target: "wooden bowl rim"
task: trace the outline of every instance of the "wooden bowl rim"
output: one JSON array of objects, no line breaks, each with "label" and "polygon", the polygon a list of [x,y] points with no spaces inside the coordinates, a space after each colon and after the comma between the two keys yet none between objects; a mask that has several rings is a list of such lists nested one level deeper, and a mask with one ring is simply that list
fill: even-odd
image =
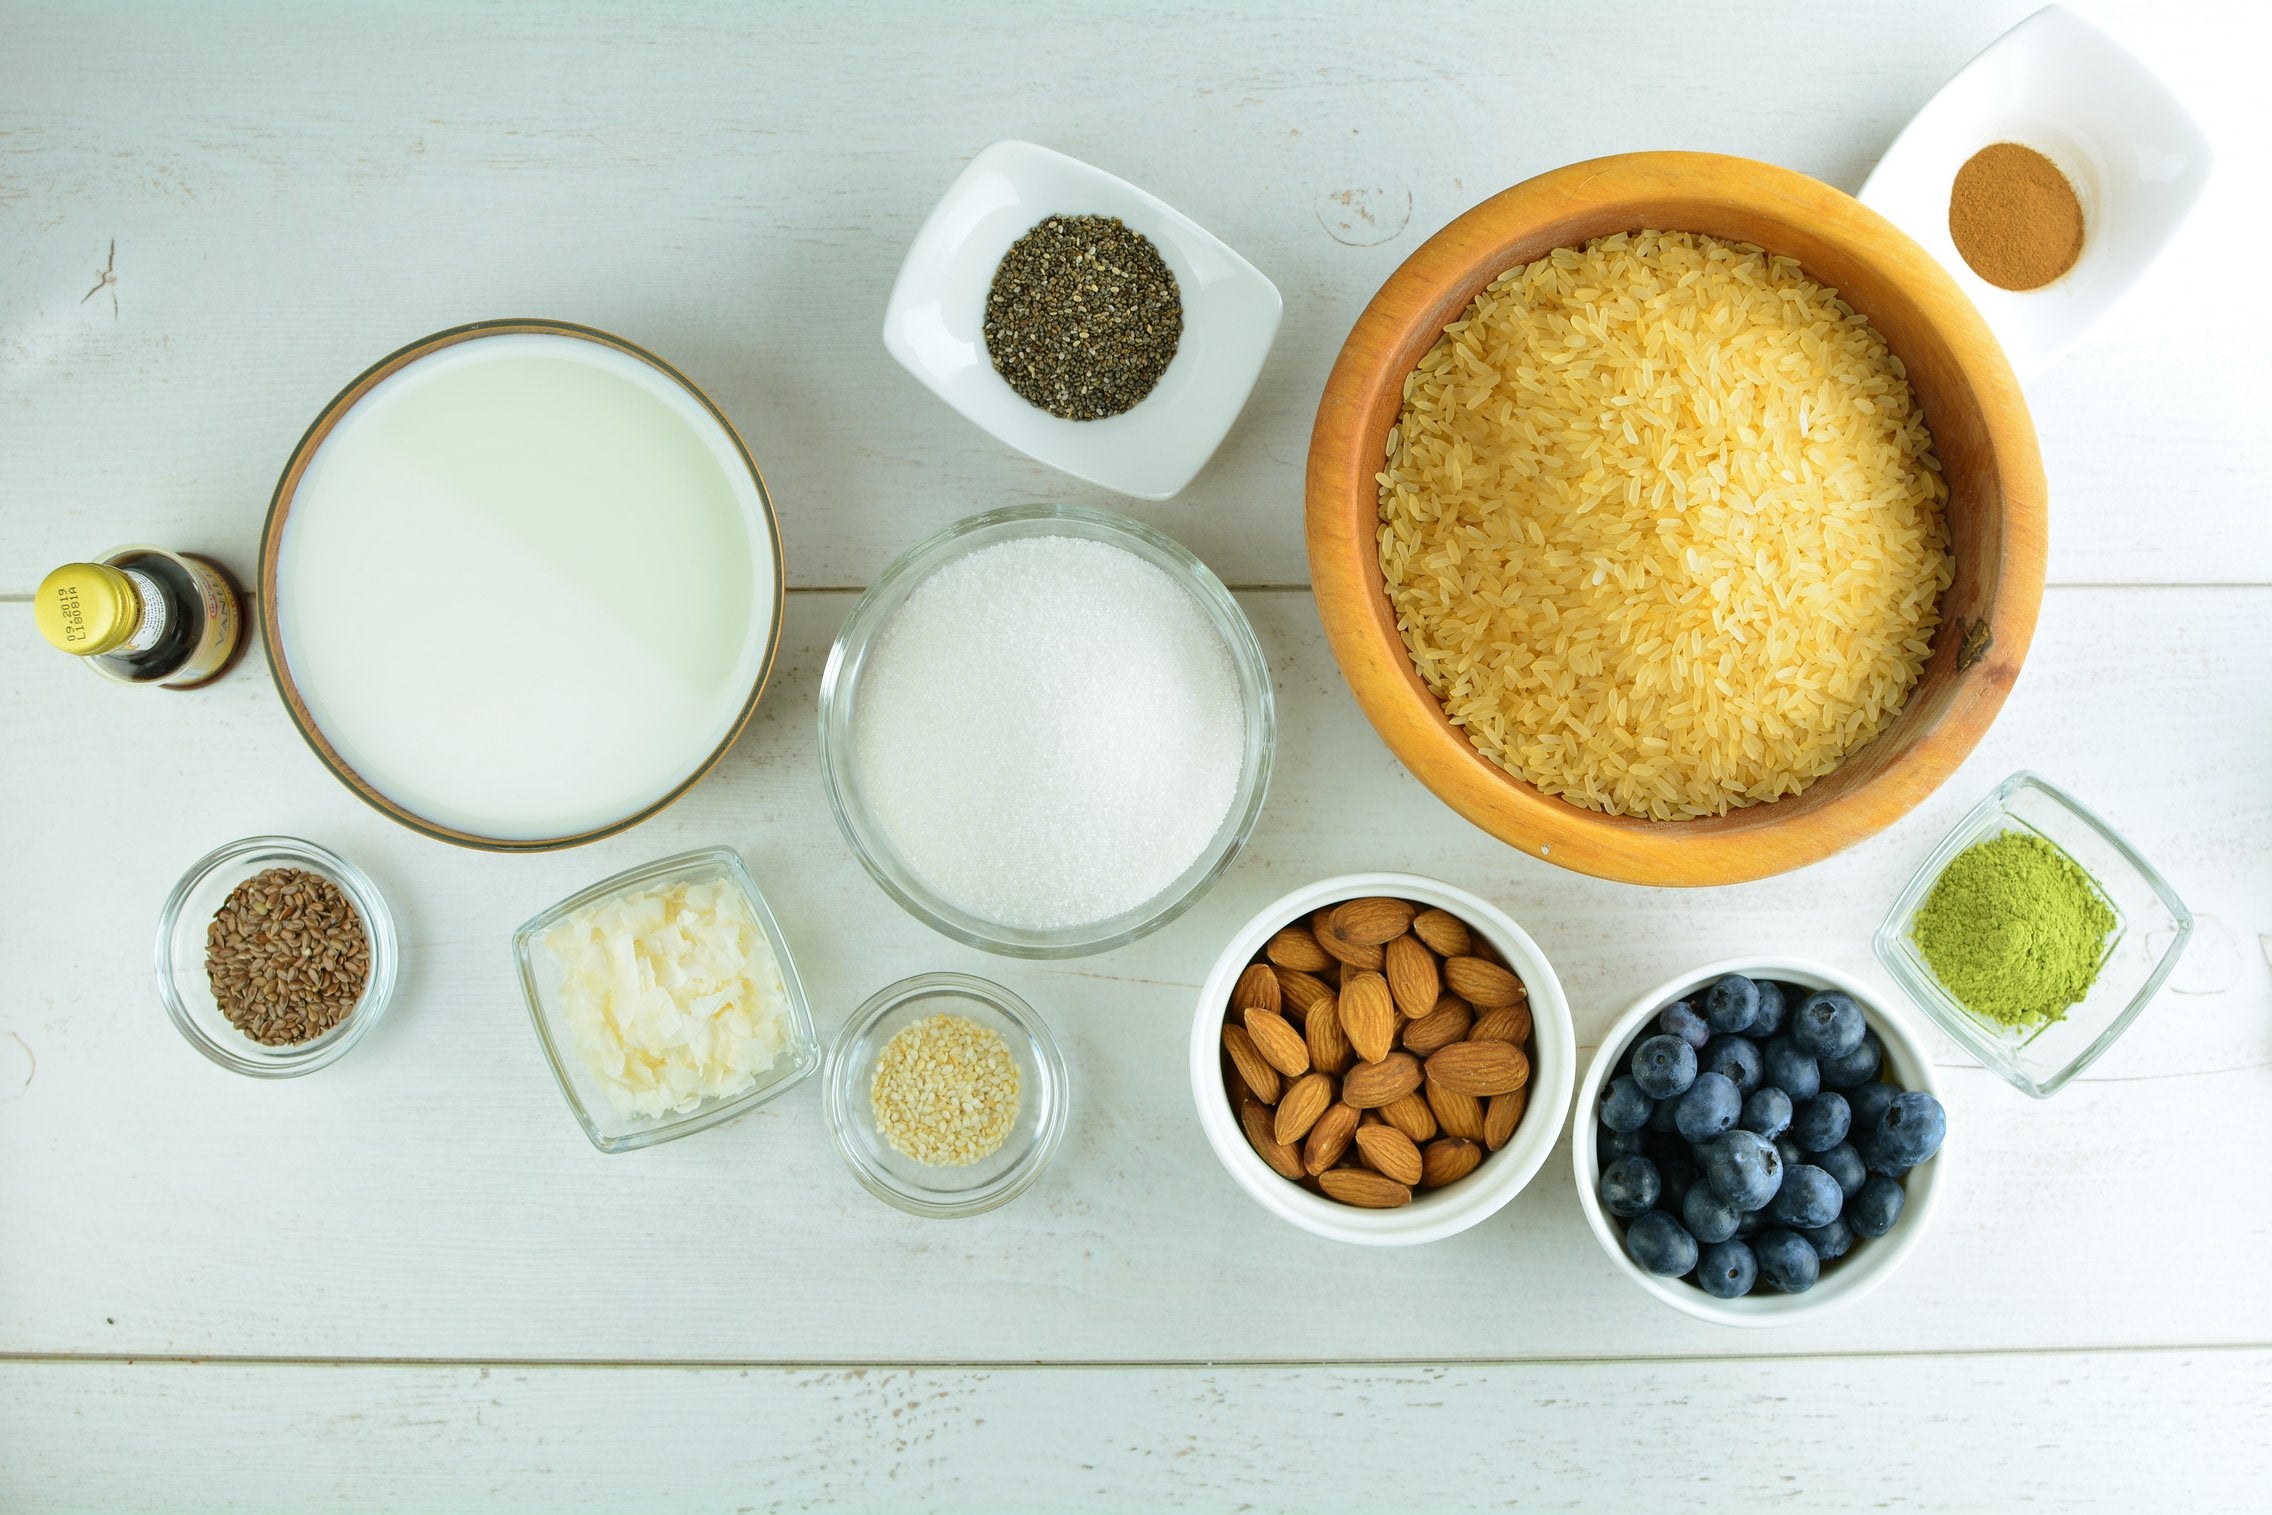
[{"label": "wooden bowl rim", "polygon": [[[1705,886],[1754,880],[1811,864],[1887,827],[1932,793],[1969,755],[1998,713],[2032,638],[2044,584],[2047,527],[2046,488],[2035,432],[2017,379],[1984,319],[1944,269],[1906,234],[1852,197],[1807,175],[1755,160],[1709,153],[1658,151],[1615,155],[1566,165],[1524,181],[1470,208],[1426,241],[1388,279],[1359,316],[1325,383],[1307,461],[1305,522],[1313,589],[1329,645],[1366,716],[1407,770],[1468,820],[1535,857],[1597,877],[1645,885]],[[1447,306],[1446,325],[1509,263],[1499,251],[1525,232],[1582,214],[1649,200],[1706,204],[1809,225],[1910,292],[1948,348],[1961,379],[1974,395],[2001,487],[1999,573],[1984,617],[1995,633],[1985,654],[1962,665],[1966,693],[1891,763],[1801,810],[1783,809],[1795,796],[1699,820],[1661,821],[1605,815],[1546,794],[1488,761],[1449,720],[1416,671],[1395,626],[1380,572],[1376,532],[1345,529],[1351,517],[1376,523],[1380,439],[1366,419],[1441,332],[1402,359],[1400,336],[1433,306]]]},{"label": "wooden bowl rim", "polygon": [[[572,848],[629,830],[672,805],[722,761],[753,716],[777,661],[785,618],[785,564],[777,514],[763,475],[734,424],[699,385],[655,354],[614,334],[579,324],[540,318],[503,318],[468,323],[431,334],[392,351],[358,375],[321,410],[289,455],[272,497],[261,536],[257,579],[259,619],[269,672],[296,730],[322,764],[360,799],[393,820],[422,835],[470,849],[501,852],[533,852]],[[774,602],[764,651],[748,697],[718,745],[674,788],[633,814],[599,827],[553,837],[525,839],[494,838],[448,826],[417,814],[374,788],[331,744],[310,712],[282,653],[277,585],[282,529],[307,466],[339,420],[378,383],[412,363],[459,342],[509,334],[555,335],[596,343],[647,364],[684,389],[719,423],[755,486],[774,570]]]}]

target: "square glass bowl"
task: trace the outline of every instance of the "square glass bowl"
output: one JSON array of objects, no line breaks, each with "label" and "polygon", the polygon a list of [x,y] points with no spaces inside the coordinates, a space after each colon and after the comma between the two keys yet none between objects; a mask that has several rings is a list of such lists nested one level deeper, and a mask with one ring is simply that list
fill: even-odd
[{"label": "square glass bowl", "polygon": [[[2014,1087],[2035,1098],[2048,1098],[2104,1053],[2138,1016],[2172,973],[2193,930],[2193,916],[2160,874],[2110,826],[2071,795],[2037,775],[2023,770],[2007,779],[1950,831],[1898,897],[1874,938],[1875,954],[1895,980],[1944,1031]],[[2090,875],[2117,920],[2102,957],[2099,975],[2083,1002],[2070,1007],[2064,1018],[2038,1026],[2009,1026],[1972,1014],[1941,985],[1910,936],[1915,918],[1943,871],[1958,854],[1977,842],[2014,830],[2034,832],[2060,849]]]},{"label": "square glass bowl", "polygon": [[[514,933],[513,948],[525,999],[541,1046],[573,1114],[595,1147],[609,1154],[643,1149],[725,1123],[783,1094],[816,1071],[821,1061],[807,998],[780,926],[738,854],[728,848],[710,848],[663,858],[608,878],[558,903],[525,923]],[[692,1109],[653,1117],[618,1113],[578,1052],[560,994],[563,973],[541,940],[558,923],[583,908],[621,894],[661,886],[724,880],[742,893],[776,960],[790,1021],[783,1058],[754,1087],[729,1099],[706,1099]]]},{"label": "square glass bowl", "polygon": [[[946,192],[916,235],[891,292],[884,321],[884,345],[898,362],[964,417],[1029,457],[1095,484],[1146,500],[1167,500],[1185,488],[1217,449],[1250,395],[1281,322],[1283,302],[1275,286],[1250,263],[1195,222],[1146,192],[1088,164],[1029,142],[997,141],[979,153]],[[1178,349],[1153,391],[1123,414],[1092,421],[1065,420],[1026,401],[993,368],[983,335],[987,298],[998,266],[1011,245],[1050,215],[1112,216],[1150,241],[1176,279],[1184,316]]]}]

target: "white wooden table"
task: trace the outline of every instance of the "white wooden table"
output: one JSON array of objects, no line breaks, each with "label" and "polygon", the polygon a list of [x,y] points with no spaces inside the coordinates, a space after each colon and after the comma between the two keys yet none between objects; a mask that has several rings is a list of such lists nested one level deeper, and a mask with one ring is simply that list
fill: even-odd
[{"label": "white wooden table", "polygon": [[[1355,709],[1318,635],[1299,544],[1300,463],[1321,378],[1359,306],[1422,237],[1483,195],[1551,165],[1624,148],[1696,146],[1777,160],[1851,189],[1913,109],[2030,0],[1695,6],[1321,3],[1227,14],[1217,3],[626,7],[85,7],[0,4],[0,1249],[0,1506],[12,1510],[379,1508],[1461,1508],[1524,1505],[2239,1507],[2272,1479],[2272,375],[2260,295],[2272,133],[2256,7],[2199,0],[2080,0],[2175,83],[2220,142],[2220,175],[2181,244],[2090,344],[2032,391],[2053,490],[2052,580],[2033,657],[1999,725],[1942,793],[1880,838],[1792,878],[1689,894],[1613,887],[1522,858],[1459,821],[1398,768]],[[1893,890],[1960,810],[2023,764],[2068,782],[2141,843],[2200,914],[2200,935],[2169,992],[2105,1060],[2053,1102],[2027,1102],[1944,1043],[1953,1188],[1926,1245],[1877,1296],[1820,1326],[1734,1335],[1676,1317],[1614,1276],[1580,1222],[1565,1151],[1492,1223],[1412,1254],[1347,1250],[1291,1232],[1236,1192],[1195,1129],[1181,1059],[1194,988],[1228,930],[1285,888],[1346,867],[1412,867],[1482,890],[1524,921],[1560,969],[1587,1049],[1628,999],[1687,964],[1745,949],[1797,950],[1881,979],[1866,942]],[[918,219],[970,153],[1011,134],[1058,146],[1154,189],[1253,258],[1285,292],[1285,331],[1242,423],[1186,496],[1139,510],[1236,585],[1275,664],[1283,717],[1277,782],[1255,844],[1200,908],[1135,947],[1069,964],[999,962],[936,937],[894,909],[837,839],[813,765],[817,666],[853,592],[912,539],[972,510],[1041,497],[1124,505],[1007,454],[890,366],[877,337],[882,298]],[[206,549],[246,572],[276,470],[317,407],[379,353],[450,323],[528,313],[618,330],[681,364],[741,423],[780,500],[793,589],[777,685],[732,756],[681,805],[631,834],[560,856],[478,856],[395,829],[328,779],[294,735],[258,663],[192,697],[116,691],[37,644],[24,600],[48,566],[129,539]],[[737,1124],[647,1154],[602,1158],[575,1129],[536,1050],[507,965],[509,927],[570,889],[643,858],[714,841],[739,847],[781,907],[825,1028],[891,978],[940,967],[998,976],[1045,1010],[1076,1070],[1072,1133],[1038,1188],[993,1216],[940,1225],[881,1207],[841,1170],[810,1088]],[[395,905],[409,946],[396,1008],[351,1058],[306,1081],[262,1085],[209,1067],[164,1023],[151,986],[152,917],[179,871],[218,842],[270,830],[312,836],[362,863]]]}]

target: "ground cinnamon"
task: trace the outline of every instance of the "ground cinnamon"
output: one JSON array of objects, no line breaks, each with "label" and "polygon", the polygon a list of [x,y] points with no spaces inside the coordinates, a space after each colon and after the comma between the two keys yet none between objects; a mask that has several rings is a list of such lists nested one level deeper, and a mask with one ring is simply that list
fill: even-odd
[{"label": "ground cinnamon", "polygon": [[1988,282],[2006,290],[2027,291],[2047,285],[2073,267],[2083,247],[2084,219],[2079,197],[2065,176],[2049,158],[2029,147],[2007,142],[1987,146],[1969,158],[1956,175],[1950,200],[1949,229],[1957,248],[1973,271]]}]

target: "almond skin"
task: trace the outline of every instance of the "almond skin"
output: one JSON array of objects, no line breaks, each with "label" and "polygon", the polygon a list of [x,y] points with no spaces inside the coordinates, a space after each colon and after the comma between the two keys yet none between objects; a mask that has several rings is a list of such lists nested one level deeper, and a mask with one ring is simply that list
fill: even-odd
[{"label": "almond skin", "polygon": [[1278,1141],[1290,1146],[1300,1143],[1333,1101],[1333,1081],[1328,1075],[1314,1071],[1291,1083],[1275,1111],[1274,1134]]},{"label": "almond skin", "polygon": [[1338,1168],[1319,1173],[1317,1182],[1328,1196],[1342,1203],[1363,1208],[1394,1208],[1409,1203],[1412,1197],[1409,1188],[1381,1174],[1360,1168]]},{"label": "almond skin", "polygon": [[1352,974],[1338,1000],[1338,1014],[1342,1031],[1359,1056],[1369,1063],[1378,1063],[1394,1049],[1399,1025],[1398,1013],[1385,979],[1378,973],[1360,971]]},{"label": "almond skin", "polygon": [[1435,1188],[1455,1182],[1474,1170],[1482,1160],[1483,1152],[1474,1142],[1454,1137],[1447,1137],[1429,1143],[1422,1151],[1423,1172],[1420,1182],[1422,1187]]},{"label": "almond skin", "polygon": [[1251,1093],[1264,1104],[1275,1104],[1279,1098],[1281,1087],[1278,1073],[1260,1053],[1249,1034],[1242,1025],[1225,1025],[1223,1040],[1237,1074]]},{"label": "almond skin", "polygon": [[1324,950],[1306,927],[1297,923],[1281,930],[1266,944],[1265,955],[1271,963],[1279,967],[1312,973],[1322,972],[1331,967],[1334,960]]},{"label": "almond skin", "polygon": [[1403,1185],[1417,1184],[1422,1178],[1423,1166],[1420,1151],[1408,1136],[1388,1124],[1362,1125],[1355,1134],[1355,1142],[1368,1164],[1383,1175]]},{"label": "almond skin", "polygon": [[1310,1059],[1304,1035],[1278,1014],[1267,1009],[1249,1008],[1244,1015],[1245,1028],[1260,1055],[1280,1073],[1290,1078],[1303,1075],[1310,1070]]},{"label": "almond skin", "polygon": [[1415,1143],[1427,1142],[1437,1134],[1438,1126],[1433,1112],[1424,1097],[1412,1092],[1382,1107],[1377,1112],[1381,1119],[1402,1132]]},{"label": "almond skin", "polygon": [[1520,1046],[1529,1039],[1532,1028],[1532,1018],[1526,1003],[1489,1010],[1475,1020],[1468,1034],[1469,1040],[1498,1040]]},{"label": "almond skin", "polygon": [[1347,1153],[1362,1116],[1354,1107],[1336,1102],[1311,1126],[1302,1150],[1301,1165],[1313,1177],[1331,1168]]},{"label": "almond skin", "polygon": [[1507,1093],[1525,1086],[1530,1074],[1529,1061],[1521,1049],[1503,1041],[1470,1041],[1451,1044],[1428,1057],[1426,1071],[1428,1082],[1477,1098]]},{"label": "almond skin", "polygon": [[1332,927],[1325,912],[1320,912],[1312,921],[1313,934],[1323,949],[1341,963],[1360,969],[1377,970],[1383,966],[1384,956],[1381,945],[1359,942],[1345,936]]},{"label": "almond skin", "polygon": [[1408,1053],[1390,1053],[1378,1062],[1364,1063],[1352,1069],[1344,1078],[1341,1092],[1343,1101],[1360,1109],[1377,1109],[1413,1092],[1421,1084],[1422,1072],[1420,1063]]},{"label": "almond skin", "polygon": [[1345,1072],[1354,1060],[1355,1055],[1340,1024],[1337,1001],[1330,996],[1312,1008],[1304,1024],[1304,1033],[1312,1067],[1336,1076]]},{"label": "almond skin", "polygon": [[1347,901],[1333,908],[1327,918],[1330,928],[1344,941],[1367,946],[1380,946],[1408,931],[1415,914],[1414,907],[1404,901],[1383,897],[1371,897]]},{"label": "almond skin", "polygon": [[1384,945],[1384,972],[1387,984],[1398,1007],[1408,1017],[1416,1019],[1431,1013],[1441,992],[1440,973],[1435,955],[1413,935],[1401,935]]},{"label": "almond skin", "polygon": [[1520,1121],[1527,1102],[1527,1087],[1494,1096],[1487,1103],[1485,1117],[1485,1144],[1490,1151],[1497,1151],[1510,1139]]},{"label": "almond skin", "polygon": [[1478,1143],[1482,1141],[1484,1134],[1485,1113],[1481,1102],[1472,1096],[1449,1089],[1432,1080],[1425,1083],[1425,1096],[1444,1134]]},{"label": "almond skin", "polygon": [[1411,928],[1413,934],[1438,955],[1446,958],[1471,955],[1471,937],[1466,924],[1453,915],[1439,909],[1421,911],[1414,919]]},{"label": "almond skin", "polygon": [[1282,991],[1281,1013],[1307,1015],[1316,1003],[1334,998],[1335,990],[1331,985],[1312,974],[1299,970],[1280,968],[1275,971]]},{"label": "almond skin", "polygon": [[1477,956],[1456,956],[1448,959],[1444,966],[1444,976],[1448,987],[1478,1009],[1491,1009],[1523,1002],[1528,996],[1520,980],[1506,968]]},{"label": "almond skin", "polygon": [[1471,1021],[1470,1011],[1463,1001],[1448,995],[1439,999],[1436,1009],[1424,1017],[1412,1021],[1404,1027],[1401,1040],[1406,1049],[1423,1058],[1455,1042],[1468,1038]]},{"label": "almond skin", "polygon": [[1274,1133],[1272,1112],[1267,1106],[1251,1098],[1240,1101],[1240,1120],[1246,1135],[1259,1156],[1281,1176],[1298,1181],[1305,1175],[1300,1155],[1293,1147],[1277,1142]]},{"label": "almond skin", "polygon": [[1231,997],[1232,1009],[1239,1011],[1256,1008],[1273,1012],[1279,1011],[1283,1002],[1281,986],[1272,968],[1266,964],[1250,964],[1235,982]]}]

